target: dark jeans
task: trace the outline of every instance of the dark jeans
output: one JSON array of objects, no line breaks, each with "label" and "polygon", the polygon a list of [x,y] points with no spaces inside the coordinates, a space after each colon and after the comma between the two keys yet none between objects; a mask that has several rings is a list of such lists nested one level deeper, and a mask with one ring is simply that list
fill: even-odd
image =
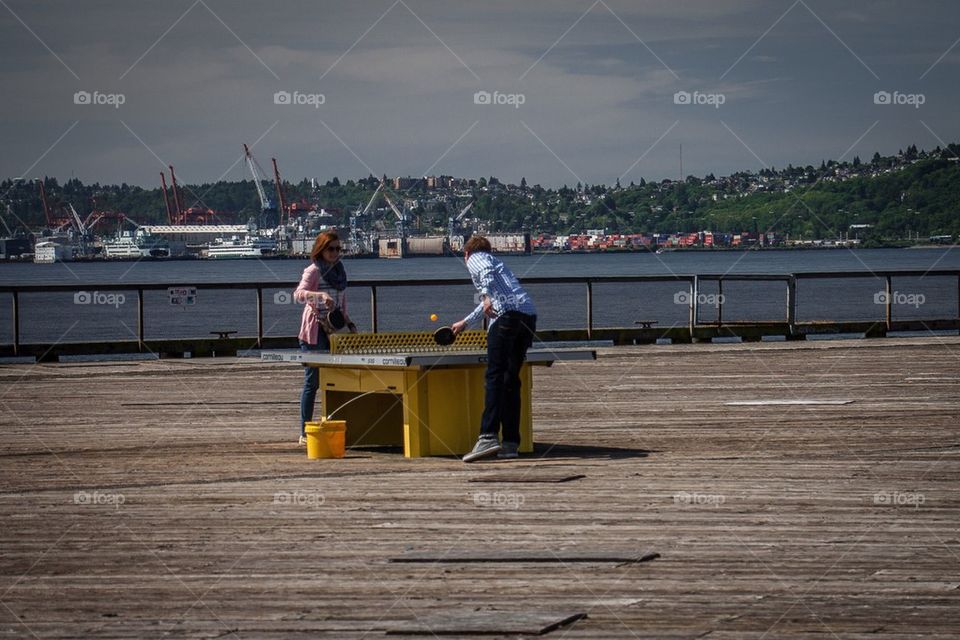
[{"label": "dark jeans", "polygon": [[[304,366],[304,384],[300,400],[300,435],[304,435],[305,423],[313,420],[315,401],[319,385],[319,371],[318,367]],[[321,328],[318,332],[318,344],[310,344],[301,340],[299,344],[302,351],[329,351],[330,346],[328,337]]]},{"label": "dark jeans", "polygon": [[532,343],[536,329],[536,317],[515,311],[506,313],[499,317],[489,330],[487,338],[487,364],[485,380],[485,402],[481,425],[481,436],[496,436],[502,430],[502,440],[520,444],[521,384],[519,374],[528,350]]}]

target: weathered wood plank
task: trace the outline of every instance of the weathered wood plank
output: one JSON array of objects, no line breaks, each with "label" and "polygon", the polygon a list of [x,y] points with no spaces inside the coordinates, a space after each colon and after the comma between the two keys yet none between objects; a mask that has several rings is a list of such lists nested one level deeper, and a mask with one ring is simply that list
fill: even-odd
[{"label": "weathered wood plank", "polygon": [[468,482],[475,483],[558,483],[569,482],[585,478],[585,474],[553,473],[547,473],[540,471],[531,471],[527,473],[489,473],[468,479]]},{"label": "weathered wood plank", "polygon": [[618,551],[614,550],[596,551],[563,549],[559,550],[541,549],[525,551],[490,549],[475,550],[409,551],[400,556],[388,558],[391,563],[492,563],[496,564],[511,563],[613,563],[630,564],[650,561],[660,557],[659,553],[646,551],[628,550]]},{"label": "weathered wood plank", "polygon": [[461,612],[432,615],[397,624],[387,630],[386,635],[468,636],[485,635],[542,635],[586,618],[587,614],[580,612],[550,613],[542,612],[490,611],[479,612],[466,610]]},{"label": "weathered wood plank", "polygon": [[[960,338],[873,341],[605,348],[595,363],[562,363],[534,373],[535,455],[478,468],[451,458],[408,460],[386,450],[355,450],[342,460],[308,461],[294,442],[301,371],[245,360],[162,360],[140,364],[0,365],[0,632],[11,637],[316,637],[359,638],[383,634],[400,623],[462,610],[577,611],[590,616],[553,633],[564,638],[886,638],[951,637],[960,624]],[[463,553],[483,547],[532,555],[578,548],[602,552],[647,548],[663,555],[651,563],[392,563],[388,559],[424,549]],[[848,405],[727,406],[739,400],[852,399]],[[575,482],[506,482],[503,478],[586,476]],[[500,475],[502,484],[470,481]]]}]

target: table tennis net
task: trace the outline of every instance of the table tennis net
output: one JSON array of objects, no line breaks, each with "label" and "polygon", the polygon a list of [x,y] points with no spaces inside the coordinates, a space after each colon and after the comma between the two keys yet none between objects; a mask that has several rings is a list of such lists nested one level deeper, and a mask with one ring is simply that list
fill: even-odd
[{"label": "table tennis net", "polygon": [[478,330],[463,331],[457,336],[455,342],[448,346],[437,345],[431,332],[395,332],[373,333],[341,333],[330,335],[331,354],[373,354],[396,353],[486,351],[486,332]]}]

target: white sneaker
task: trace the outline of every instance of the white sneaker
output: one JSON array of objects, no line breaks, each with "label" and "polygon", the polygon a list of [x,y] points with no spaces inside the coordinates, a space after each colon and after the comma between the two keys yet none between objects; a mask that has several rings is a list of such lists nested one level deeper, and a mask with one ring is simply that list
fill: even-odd
[{"label": "white sneaker", "polygon": [[298,445],[301,446],[306,446],[307,442],[306,436],[305,435],[301,435],[299,436]]},{"label": "white sneaker", "polygon": [[481,436],[478,440],[471,452],[463,456],[462,460],[468,463],[477,460],[494,456],[502,449],[497,436]]}]

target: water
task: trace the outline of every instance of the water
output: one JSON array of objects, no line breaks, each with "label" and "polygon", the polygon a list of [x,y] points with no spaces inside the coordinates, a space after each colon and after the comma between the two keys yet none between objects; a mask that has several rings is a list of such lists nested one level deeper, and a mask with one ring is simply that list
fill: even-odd
[{"label": "water", "polygon": [[[0,284],[42,284],[83,285],[90,295],[76,302],[72,293],[21,294],[21,342],[39,342],[137,339],[136,290],[94,293],[98,284],[183,283],[201,286],[194,306],[172,306],[166,291],[145,292],[145,322],[147,339],[205,337],[215,330],[237,330],[240,336],[256,335],[254,291],[225,291],[202,287],[219,282],[277,282],[277,288],[264,290],[266,336],[294,335],[298,332],[301,307],[289,302],[289,294],[307,263],[301,260],[236,261],[104,262],[43,265],[16,263],[0,264]],[[701,274],[780,274],[825,271],[918,270],[937,269],[960,270],[960,250],[920,249],[670,252],[658,256],[649,253],[507,256],[504,261],[521,277]],[[465,285],[447,287],[386,287],[378,289],[380,331],[425,330],[460,319],[473,307],[474,293],[462,260],[455,258],[413,258],[401,260],[346,260],[346,267],[351,280],[376,279],[420,280],[463,278]],[[687,324],[686,288],[676,283],[600,284],[594,287],[594,327],[633,326],[636,320],[656,321],[658,329]],[[884,286],[881,279],[869,276],[855,279],[802,281],[798,287],[798,320],[882,320],[886,309],[874,299]],[[956,277],[895,278],[895,319],[924,319],[957,316]],[[724,285],[723,320],[786,320],[786,288],[783,283],[729,282]],[[539,325],[543,329],[583,328],[587,323],[584,285],[529,285],[540,314]],[[370,327],[370,289],[354,286],[349,293],[348,312],[363,330]],[[0,294],[0,342],[12,343],[11,294]],[[702,322],[716,319],[717,285],[705,282],[701,291]],[[428,320],[433,312],[439,316],[438,323]]]}]

